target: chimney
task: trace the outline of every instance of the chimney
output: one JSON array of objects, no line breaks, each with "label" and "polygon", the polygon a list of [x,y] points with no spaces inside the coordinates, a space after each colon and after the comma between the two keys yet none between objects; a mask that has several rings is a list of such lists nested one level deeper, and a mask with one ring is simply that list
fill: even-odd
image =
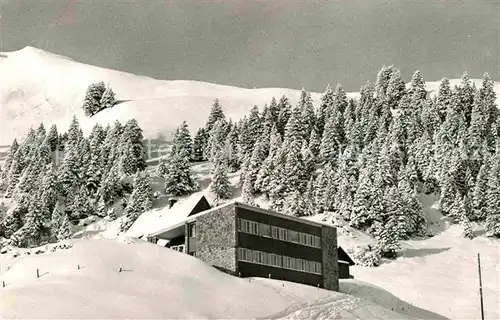
[{"label": "chimney", "polygon": [[177,199],[172,198],[170,199],[169,200],[169,210],[177,201]]}]

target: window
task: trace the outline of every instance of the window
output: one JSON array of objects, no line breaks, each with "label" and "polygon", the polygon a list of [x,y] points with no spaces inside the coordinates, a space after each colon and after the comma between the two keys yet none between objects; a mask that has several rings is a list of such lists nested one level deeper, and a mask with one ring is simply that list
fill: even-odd
[{"label": "window", "polygon": [[274,226],[271,226],[272,236],[272,238],[277,239],[278,239],[278,228]]},{"label": "window", "polygon": [[192,238],[196,236],[196,227],[195,223],[191,223],[193,224],[189,224],[188,229],[188,233],[190,238]]},{"label": "window", "polygon": [[314,240],[315,240],[314,246],[318,248],[321,248],[321,238],[317,236],[314,236]]},{"label": "window", "polygon": [[259,235],[266,237],[271,237],[271,226],[266,224],[260,223],[259,224]]},{"label": "window", "polygon": [[257,235],[259,234],[259,224],[256,222],[251,221],[250,224],[250,233]]},{"label": "window", "polygon": [[287,236],[287,229],[279,228],[278,227],[279,233],[279,240],[286,241],[287,241],[288,237]]},{"label": "window", "polygon": [[293,242],[298,243],[299,241],[299,232],[291,230],[288,230],[288,238],[290,242]]},{"label": "window", "polygon": [[158,238],[154,237],[150,237],[152,238],[148,238],[148,242],[156,244],[158,240]]},{"label": "window", "polygon": [[286,256],[283,256],[283,268],[289,269],[290,267],[290,258]]},{"label": "window", "polygon": [[[256,235],[264,237],[271,237],[271,238],[289,242],[296,243],[310,247],[321,248],[321,237],[288,229],[278,227],[263,223],[261,223],[240,218],[238,230],[245,233]],[[193,237],[194,235],[194,229],[193,231]]]}]

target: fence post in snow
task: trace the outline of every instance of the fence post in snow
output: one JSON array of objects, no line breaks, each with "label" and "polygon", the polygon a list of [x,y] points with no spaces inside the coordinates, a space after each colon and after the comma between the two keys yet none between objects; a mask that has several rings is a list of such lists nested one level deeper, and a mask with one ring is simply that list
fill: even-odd
[{"label": "fence post in snow", "polygon": [[4,289],[5,285],[5,281],[2,281],[2,286]]},{"label": "fence post in snow", "polygon": [[119,271],[121,274],[122,270],[122,266],[120,266]]},{"label": "fence post in snow", "polygon": [[36,270],[37,278],[39,278],[39,269],[37,268]]},{"label": "fence post in snow", "polygon": [[483,303],[482,284],[481,272],[480,261],[480,255],[478,252],[477,256],[478,262],[479,281],[480,302],[481,314],[481,319],[484,320],[484,310]]},{"label": "fence post in snow", "polygon": [[80,269],[80,265],[78,263],[77,268],[79,271]]}]

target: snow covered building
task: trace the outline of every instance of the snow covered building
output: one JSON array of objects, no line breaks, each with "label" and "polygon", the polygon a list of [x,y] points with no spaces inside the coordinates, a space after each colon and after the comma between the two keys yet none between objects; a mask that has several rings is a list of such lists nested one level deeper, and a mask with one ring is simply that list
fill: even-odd
[{"label": "snow covered building", "polygon": [[185,207],[185,219],[169,224],[162,229],[148,234],[147,240],[194,256],[219,269],[230,274],[242,277],[267,277],[311,285],[331,290],[338,291],[339,283],[339,270],[337,244],[337,231],[335,227],[281,214],[276,212],[234,201],[203,211],[197,211],[203,208],[206,200],[203,196],[198,202],[191,200],[189,207]]}]

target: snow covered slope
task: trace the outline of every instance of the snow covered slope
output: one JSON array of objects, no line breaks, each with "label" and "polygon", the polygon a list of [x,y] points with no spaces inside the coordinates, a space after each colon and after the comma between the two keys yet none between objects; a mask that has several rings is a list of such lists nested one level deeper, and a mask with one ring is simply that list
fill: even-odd
[{"label": "snow covered slope", "polygon": [[[471,241],[461,236],[459,227],[441,215],[437,208],[438,196],[432,195],[421,195],[420,199],[428,220],[430,238],[403,241],[401,255],[395,260],[386,260],[380,267],[372,268],[357,266],[350,268],[355,278],[369,284],[362,285],[352,282],[340,288],[344,292],[365,298],[370,297],[379,305],[385,301],[394,306],[393,299],[400,299],[406,301],[412,305],[401,305],[399,310],[404,307],[406,312],[415,306],[454,319],[477,319],[480,315],[477,270],[477,253],[481,253],[484,294],[484,303],[486,318],[493,320],[500,319],[499,307],[500,301],[500,240],[485,238],[483,225],[472,224],[477,237]],[[375,243],[375,239],[369,235],[349,227],[342,227],[338,233],[338,244],[347,250],[354,249],[360,245]],[[161,224],[165,217],[160,217],[158,213],[168,213],[168,209],[144,213],[135,227],[136,232]],[[205,163],[193,165],[193,170],[201,183],[202,188],[201,192],[209,198],[209,171],[212,165]],[[234,200],[241,196],[237,187],[238,173],[230,175]],[[304,219],[333,224],[331,216],[321,214]],[[255,200],[261,207],[266,208],[270,205],[262,197]],[[344,221],[336,221],[341,226],[345,225]]]},{"label": "snow covered slope", "polygon": [[[73,240],[73,247],[66,250],[8,259],[8,255],[1,255],[2,278],[7,286],[1,289],[0,299],[2,318],[43,319],[238,319],[272,318],[297,319],[412,319],[416,316],[422,319],[430,319],[428,311],[410,316],[399,307],[405,304],[398,300],[384,307],[366,299],[293,283],[266,279],[242,279],[225,274],[193,257],[149,243],[122,238],[114,240]],[[37,267],[40,271],[40,278],[35,277]],[[433,319],[441,319],[434,314]],[[121,266],[123,271],[117,272]]]},{"label": "snow covered slope", "polygon": [[[259,108],[270,102],[273,95],[277,100],[284,94],[295,106],[301,91],[289,89],[275,88],[248,89],[202,82],[180,80],[176,81],[166,81],[88,65],[76,62],[68,58],[31,47],[26,47],[17,51],[0,53],[0,124],[0,145],[10,144],[15,137],[20,137],[26,134],[30,126],[38,126],[42,121],[48,126],[55,122],[61,130],[66,130],[73,115],[77,115],[86,132],[97,122],[105,124],[115,120],[126,121],[131,118],[136,118],[143,129],[146,138],[156,138],[161,134],[169,137],[174,129],[184,120],[188,121],[192,132],[205,123],[214,99],[219,98],[227,116],[238,120],[256,104]],[[115,92],[117,100],[121,102],[112,109],[108,109],[89,119],[84,116],[81,107],[87,86],[91,83],[99,81],[108,82]],[[428,90],[436,90],[440,82],[428,82]],[[319,104],[321,93],[312,93],[313,102]],[[495,83],[497,95],[500,98],[500,83]],[[359,93],[348,93],[348,97],[356,97]],[[460,80],[450,80],[452,85],[458,84]],[[474,80],[478,86],[481,80]],[[360,79],[363,84],[366,79]]]},{"label": "snow covered slope", "polygon": [[[116,120],[125,121],[133,117],[138,120],[147,138],[156,138],[160,132],[168,136],[184,120],[188,121],[192,131],[205,123],[214,100],[219,98],[227,116],[239,119],[255,105],[261,107],[270,101],[273,96],[278,99],[285,94],[294,105],[298,100],[300,91],[280,88],[247,89],[193,81],[164,81],[79,63],[65,57],[57,55],[32,47],[26,47],[18,51],[0,53],[0,71],[1,103],[0,118],[1,124],[0,145],[10,144],[13,138],[24,135],[31,125],[36,126],[42,121],[48,125],[55,123],[66,129],[72,116],[76,114],[87,129],[97,122],[105,123]],[[124,101],[112,109],[108,109],[91,119],[85,118],[81,107],[87,86],[91,83],[99,81],[108,82],[115,92],[117,100]],[[319,94],[311,94],[314,100],[319,101]]]}]

